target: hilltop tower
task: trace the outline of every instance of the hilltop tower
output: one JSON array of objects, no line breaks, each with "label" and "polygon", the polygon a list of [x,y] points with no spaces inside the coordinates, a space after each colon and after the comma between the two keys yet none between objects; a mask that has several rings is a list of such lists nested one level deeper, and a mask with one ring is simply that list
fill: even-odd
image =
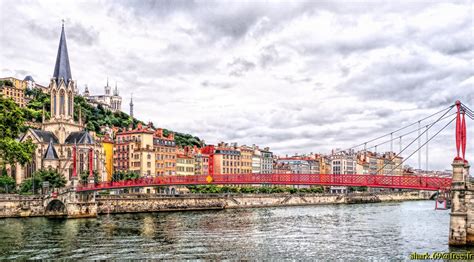
[{"label": "hilltop tower", "polygon": [[133,119],[133,105],[134,107],[133,100],[133,93],[131,94],[130,105],[130,115]]}]

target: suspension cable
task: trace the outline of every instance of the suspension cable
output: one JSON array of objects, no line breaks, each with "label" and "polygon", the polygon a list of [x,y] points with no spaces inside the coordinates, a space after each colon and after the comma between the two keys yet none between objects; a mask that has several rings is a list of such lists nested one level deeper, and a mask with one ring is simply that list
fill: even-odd
[{"label": "suspension cable", "polygon": [[380,136],[365,142],[351,147],[343,150],[339,150],[336,152],[346,151],[365,145],[365,144],[373,142],[382,138],[390,135],[394,133],[396,133],[414,125],[418,124],[418,122],[421,122],[432,117],[445,111],[446,110],[450,110],[455,106],[454,104],[445,108],[426,117],[414,122],[410,124],[400,128],[396,130]]},{"label": "suspension cable", "polygon": [[[390,172],[391,172],[397,168],[401,165],[412,156],[417,152],[430,141],[435,137],[448,126],[457,118],[454,118],[450,121],[442,128],[429,139],[416,150],[403,160],[402,161],[402,162],[393,168],[392,168]],[[385,166],[381,168],[382,170]],[[380,170],[377,171],[377,172],[378,173]]]},{"label": "suspension cable", "polygon": [[[432,123],[412,141],[402,150],[398,153],[392,158],[389,160],[391,161],[397,157],[401,155],[402,151],[403,152],[409,147],[418,139],[424,134],[432,127],[438,122],[449,112],[450,112],[454,105],[452,105],[444,114],[435,121]],[[378,169],[376,173],[377,173],[381,170],[384,170],[382,169],[389,163],[385,164],[379,169]]]},{"label": "suspension cable", "polygon": [[[424,129],[427,127],[425,126],[426,127],[421,127],[408,132],[398,136],[393,139],[400,139],[400,137],[404,137],[414,133],[418,131],[420,129]],[[371,149],[377,146],[379,146],[391,142],[391,140],[387,140],[385,141],[380,143],[373,146],[367,147],[365,148],[367,149]],[[439,121],[441,121],[457,114],[455,113],[448,115],[440,119]],[[401,152],[401,149],[400,150]]]}]

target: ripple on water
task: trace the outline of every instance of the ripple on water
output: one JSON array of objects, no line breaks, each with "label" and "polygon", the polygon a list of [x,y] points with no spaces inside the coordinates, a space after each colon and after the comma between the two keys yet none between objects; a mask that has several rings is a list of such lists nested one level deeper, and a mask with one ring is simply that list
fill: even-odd
[{"label": "ripple on water", "polygon": [[330,260],[362,260],[407,259],[411,252],[448,251],[447,240],[448,234],[449,212],[433,211],[433,201],[343,205],[330,205],[295,207],[225,210],[219,211],[203,211],[112,215],[102,216],[95,219],[51,220],[43,218],[5,219],[0,222],[0,259],[22,260],[27,259],[57,259],[76,260],[80,259],[101,260],[125,259],[202,260]]}]

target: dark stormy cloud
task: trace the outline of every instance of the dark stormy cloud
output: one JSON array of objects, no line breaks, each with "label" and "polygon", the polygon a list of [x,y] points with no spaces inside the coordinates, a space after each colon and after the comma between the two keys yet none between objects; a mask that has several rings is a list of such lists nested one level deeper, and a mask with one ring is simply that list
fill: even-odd
[{"label": "dark stormy cloud", "polygon": [[[94,94],[102,93],[107,77],[117,85],[124,99],[123,110],[127,112],[130,96],[133,91],[136,115],[145,121],[153,121],[155,125],[196,135],[211,143],[223,141],[269,146],[278,154],[319,152],[326,153],[335,148],[346,148],[420,119],[449,105],[458,98],[474,108],[474,45],[473,6],[471,1],[379,1],[306,1],[290,2],[218,1],[43,1],[39,2],[4,0],[0,2],[0,76],[22,77],[29,73],[41,84],[47,84],[53,71],[62,18],[65,22],[72,72],[82,92],[86,83]],[[454,153],[453,132],[452,126],[430,145],[431,168],[447,169]],[[377,146],[377,151],[396,149],[401,145],[397,143]],[[402,145],[406,145],[417,133],[402,138]],[[410,165],[418,166],[416,154]],[[473,149],[468,147],[468,155],[473,155]],[[468,137],[474,137],[471,127]]]}]

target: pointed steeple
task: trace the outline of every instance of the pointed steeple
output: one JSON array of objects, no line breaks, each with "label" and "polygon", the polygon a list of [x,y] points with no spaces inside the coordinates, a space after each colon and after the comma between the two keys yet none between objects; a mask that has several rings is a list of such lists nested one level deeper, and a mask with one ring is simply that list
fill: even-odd
[{"label": "pointed steeple", "polygon": [[105,87],[104,86],[105,91],[105,95],[108,96],[110,96],[110,93],[111,89],[109,85],[109,80],[107,76],[107,83]]},{"label": "pointed steeple", "polygon": [[58,155],[54,147],[52,140],[50,140],[49,144],[46,150],[44,157],[44,159],[51,160],[58,159]]},{"label": "pointed steeple", "polygon": [[72,77],[69,60],[68,55],[66,40],[64,28],[64,21],[63,19],[62,29],[60,39],[57,56],[53,77],[56,78],[56,83],[59,83],[60,78],[63,78],[66,84],[67,84]]},{"label": "pointed steeple", "polygon": [[118,96],[119,94],[117,84],[117,82],[115,82],[114,96]]}]

